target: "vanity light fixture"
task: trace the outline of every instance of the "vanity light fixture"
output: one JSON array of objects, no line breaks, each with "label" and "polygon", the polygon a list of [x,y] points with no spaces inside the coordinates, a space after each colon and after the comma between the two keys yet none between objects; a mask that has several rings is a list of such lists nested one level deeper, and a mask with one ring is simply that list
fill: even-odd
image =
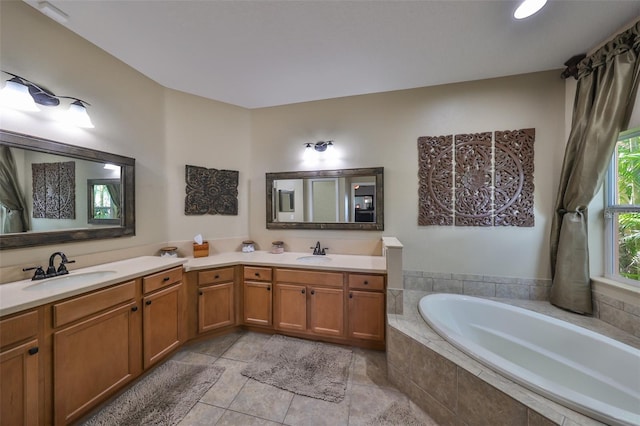
[{"label": "vanity light fixture", "polygon": [[2,70],[2,72],[12,77],[6,81],[5,86],[0,92],[0,106],[8,107],[24,111],[41,111],[38,105],[50,107],[59,107],[61,99],[68,99],[72,100],[67,109],[60,110],[56,111],[56,118],[61,121],[81,127],[90,128],[94,127],[85,107],[91,104],[78,98],[67,96],[58,96],[42,86],[15,74]]},{"label": "vanity light fixture", "polygon": [[334,146],[333,141],[320,141],[313,143],[305,143],[305,151],[303,157],[305,161],[311,161],[318,160],[322,158],[331,158],[334,154]]},{"label": "vanity light fixture", "polygon": [[531,16],[536,13],[544,7],[548,0],[524,0],[517,8],[514,13],[514,18],[519,20],[524,19]]}]

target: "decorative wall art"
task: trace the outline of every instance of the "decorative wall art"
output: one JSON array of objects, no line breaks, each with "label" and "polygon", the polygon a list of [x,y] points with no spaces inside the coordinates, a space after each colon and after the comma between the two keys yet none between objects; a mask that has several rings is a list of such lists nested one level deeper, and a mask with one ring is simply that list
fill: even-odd
[{"label": "decorative wall art", "polygon": [[32,163],[33,218],[60,219],[75,219],[75,162],[69,162],[45,163]]},{"label": "decorative wall art", "polygon": [[202,167],[186,165],[186,169],[185,173],[186,181],[185,215],[202,215],[207,214],[238,215],[238,191],[239,171],[210,169]]},{"label": "decorative wall art", "polygon": [[501,131],[432,137],[428,136],[418,138],[419,168],[419,211],[418,222],[420,226],[446,225],[465,226],[507,226],[530,227],[534,226],[533,192],[534,152],[535,128],[510,131]]}]

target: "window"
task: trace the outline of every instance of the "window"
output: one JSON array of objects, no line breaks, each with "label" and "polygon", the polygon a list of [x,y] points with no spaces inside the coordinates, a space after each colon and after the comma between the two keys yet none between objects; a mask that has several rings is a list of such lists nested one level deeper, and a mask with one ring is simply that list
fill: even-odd
[{"label": "window", "polygon": [[606,196],[605,217],[605,248],[607,276],[623,282],[640,285],[640,128],[621,133],[612,158],[607,177],[605,192]]}]

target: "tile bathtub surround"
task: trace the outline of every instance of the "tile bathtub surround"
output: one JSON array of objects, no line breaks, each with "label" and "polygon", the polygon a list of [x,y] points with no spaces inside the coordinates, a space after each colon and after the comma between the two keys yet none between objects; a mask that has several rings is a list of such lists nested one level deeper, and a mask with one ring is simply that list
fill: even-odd
[{"label": "tile bathtub surround", "polygon": [[[455,348],[433,331],[423,320],[417,310],[418,301],[428,292],[411,290],[405,290],[405,300],[404,315],[388,315],[387,340],[387,368],[390,381],[403,391],[419,406],[441,425],[506,425],[513,426],[554,425],[601,425],[603,424],[549,400],[493,372]],[[545,302],[512,299],[509,303],[549,315],[615,338],[640,349],[640,340],[597,319],[569,313],[556,308]]]},{"label": "tile bathtub surround", "polygon": [[593,301],[594,311],[593,316],[626,332],[640,338],[640,306],[634,304],[627,301],[608,296],[595,291],[593,294]]},{"label": "tile bathtub surround", "polygon": [[532,300],[548,300],[551,283],[551,279],[536,279],[507,277],[487,276],[471,274],[445,273],[404,270],[403,275],[403,281],[404,289],[433,292],[463,294],[484,297],[495,297],[511,299]]},{"label": "tile bathtub surround", "polygon": [[349,371],[345,399],[339,404],[299,395],[247,378],[239,373],[260,352],[271,335],[245,331],[237,331],[229,334],[188,344],[182,347],[172,358],[185,362],[208,362],[226,369],[219,380],[209,389],[180,422],[179,426],[196,425],[303,425],[352,426],[373,424],[376,418],[395,405],[409,411],[423,426],[439,426],[436,422],[387,380],[387,357],[384,352],[353,348],[353,355]]}]

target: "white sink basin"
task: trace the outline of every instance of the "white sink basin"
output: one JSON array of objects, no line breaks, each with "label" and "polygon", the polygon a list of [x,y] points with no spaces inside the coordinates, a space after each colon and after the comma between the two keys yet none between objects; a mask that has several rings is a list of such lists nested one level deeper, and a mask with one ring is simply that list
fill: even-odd
[{"label": "white sink basin", "polygon": [[88,284],[98,282],[102,279],[110,276],[116,273],[116,271],[110,270],[106,270],[102,271],[96,271],[80,273],[75,273],[71,272],[70,274],[46,279],[39,281],[34,281],[34,283],[24,288],[24,290],[37,290],[52,289],[86,283]]},{"label": "white sink basin", "polygon": [[330,262],[332,259],[326,256],[320,255],[309,255],[311,256],[306,256],[298,257],[296,260],[299,262],[307,264],[324,264]]}]

